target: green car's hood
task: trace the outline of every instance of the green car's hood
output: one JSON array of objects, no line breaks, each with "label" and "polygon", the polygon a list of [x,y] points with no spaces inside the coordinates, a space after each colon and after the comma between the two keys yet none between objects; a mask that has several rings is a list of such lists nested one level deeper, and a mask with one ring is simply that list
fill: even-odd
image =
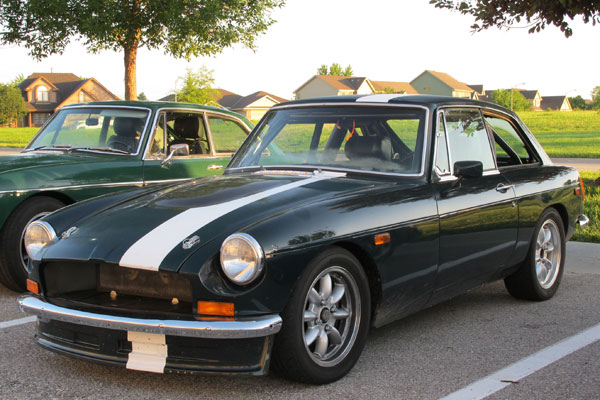
[{"label": "green car's hood", "polygon": [[[101,154],[85,152],[30,152],[11,155],[0,156],[0,191],[17,190],[29,190],[57,186],[67,186],[75,184],[89,184],[91,179],[95,181],[98,177],[92,176],[88,173],[94,169],[95,164],[108,162],[113,163],[119,160],[129,159],[132,157],[106,154]],[[110,176],[106,173],[105,181],[110,182]]]},{"label": "green car's hood", "polygon": [[[59,212],[47,217],[47,221],[61,227],[63,231],[76,227],[68,237],[60,240],[43,251],[43,259],[103,260],[123,266],[150,270],[175,269],[196,250],[213,241],[220,241],[228,235],[278,217],[292,210],[296,210],[332,199],[348,198],[350,194],[379,187],[388,186],[391,182],[345,178],[345,174],[327,173],[318,173],[313,175],[281,176],[254,174],[232,175],[187,182],[148,193],[117,204],[73,222],[70,226],[64,224],[65,216]],[[194,246],[186,249],[185,242],[196,241]]]}]

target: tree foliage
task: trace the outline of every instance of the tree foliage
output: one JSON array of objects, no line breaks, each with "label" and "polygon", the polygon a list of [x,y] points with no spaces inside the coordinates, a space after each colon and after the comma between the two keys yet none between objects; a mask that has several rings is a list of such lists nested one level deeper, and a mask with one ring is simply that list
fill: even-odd
[{"label": "tree foliage", "polygon": [[136,57],[138,48],[163,49],[165,53],[175,57],[189,59],[194,56],[214,55],[238,42],[253,49],[257,36],[266,30],[273,21],[270,16],[271,9],[284,5],[284,0],[171,0],[46,0],[42,1],[22,0],[0,0],[1,42],[5,44],[19,44],[29,49],[30,55],[39,60],[53,54],[61,54],[72,39],[81,40],[92,53],[104,50],[123,51],[125,68],[125,98],[131,100],[136,99]]},{"label": "tree foliage", "polygon": [[591,91],[592,101],[590,105],[590,109],[596,110],[600,110],[600,86],[597,86]]},{"label": "tree foliage", "polygon": [[207,69],[207,68],[203,66],[196,72],[190,69],[186,69],[186,74],[182,77],[183,81],[183,86],[181,90],[177,92],[177,101],[207,105],[213,105],[218,106],[217,99],[219,95],[219,91],[211,87],[214,83],[214,79],[212,75],[213,71]]},{"label": "tree foliage", "polygon": [[569,101],[571,105],[571,107],[575,110],[585,110],[590,109],[588,105],[582,97],[582,96],[579,95],[575,97],[569,97]]},{"label": "tree foliage", "polygon": [[22,118],[27,114],[25,101],[19,89],[15,87],[10,84],[6,85],[4,84],[0,84],[0,124],[9,124]]},{"label": "tree foliage", "polygon": [[140,92],[137,96],[137,99],[141,101],[143,101],[147,100],[147,97],[145,93],[144,92]]},{"label": "tree foliage", "polygon": [[481,0],[464,1],[460,0],[430,0],[430,4],[432,4],[437,8],[454,10],[466,15],[472,15],[475,19],[475,23],[470,27],[475,31],[481,31],[490,27],[509,28],[524,22],[530,33],[538,32],[550,25],[558,26],[567,38],[574,34],[568,23],[575,17],[580,16],[587,23],[600,23],[600,2],[596,0]]},{"label": "tree foliage", "polygon": [[[532,109],[532,104],[517,90],[512,90],[512,110],[517,111],[528,111]],[[507,108],[511,109],[511,89],[500,89],[492,92],[492,99],[494,103],[498,104]]]},{"label": "tree foliage", "polygon": [[323,64],[318,68],[317,73],[319,75],[345,76],[353,76],[353,69],[349,64],[344,70],[339,63],[332,63],[329,67],[325,64]]},{"label": "tree foliage", "polygon": [[8,84],[10,86],[15,87],[19,86],[19,84],[25,80],[25,78],[23,74],[21,73],[14,77]]}]

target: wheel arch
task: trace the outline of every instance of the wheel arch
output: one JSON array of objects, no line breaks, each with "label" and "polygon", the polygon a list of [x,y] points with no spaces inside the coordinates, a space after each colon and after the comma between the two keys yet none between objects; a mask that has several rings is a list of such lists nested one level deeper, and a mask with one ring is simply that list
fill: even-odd
[{"label": "wheel arch", "polygon": [[568,211],[564,205],[560,203],[556,203],[546,208],[546,209],[550,208],[554,208],[558,213],[560,215],[564,230],[566,235],[569,225],[568,226],[569,220]]},{"label": "wheel arch", "polygon": [[381,295],[381,278],[376,263],[364,248],[355,243],[347,241],[333,243],[332,246],[336,246],[344,249],[350,252],[353,256],[357,258],[365,272],[367,276],[371,298],[371,321],[373,321],[376,315],[376,311],[379,307]]},{"label": "wheel arch", "polygon": [[6,219],[1,222],[0,231],[4,230],[6,223],[15,212],[17,210],[25,204],[33,199],[45,197],[54,199],[62,202],[65,206],[70,205],[77,201],[69,196],[59,192],[53,191],[41,191],[33,194],[23,199],[6,215]]}]

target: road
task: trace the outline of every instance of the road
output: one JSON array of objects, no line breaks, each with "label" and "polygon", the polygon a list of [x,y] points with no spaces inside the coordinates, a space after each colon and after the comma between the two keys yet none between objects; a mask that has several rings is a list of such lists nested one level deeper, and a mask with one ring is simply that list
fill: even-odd
[{"label": "road", "polygon": [[[465,398],[460,390],[466,388],[472,393],[477,393],[476,388],[490,390],[492,379],[481,380],[505,368],[495,383],[506,386],[486,397],[490,399],[590,399],[600,397],[600,297],[597,292],[600,287],[600,245],[570,242],[567,246],[566,272],[557,295],[547,302],[530,302],[517,300],[508,295],[501,282],[487,284],[447,302],[371,332],[362,356],[348,376],[330,385],[312,386],[288,382],[272,374],[265,377],[239,377],[160,375],[97,365],[64,357],[44,350],[34,344],[34,324],[30,322],[7,327],[7,323],[27,316],[18,311],[15,303],[16,293],[0,288],[0,399],[24,398],[31,399],[75,398],[112,399],[117,398],[168,399],[266,399],[364,398],[375,399],[435,399],[454,394],[459,398]],[[590,339],[589,328],[595,328],[591,342],[582,342],[582,331]],[[570,354],[561,358],[561,353],[568,344]],[[557,359],[548,362],[549,354]],[[487,398],[480,393],[476,398]],[[570,342],[557,343],[569,338]]]}]

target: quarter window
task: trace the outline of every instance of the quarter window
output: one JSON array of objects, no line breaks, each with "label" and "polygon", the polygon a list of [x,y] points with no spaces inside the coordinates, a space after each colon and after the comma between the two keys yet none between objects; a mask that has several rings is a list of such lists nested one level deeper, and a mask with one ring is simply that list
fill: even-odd
[{"label": "quarter window", "polygon": [[444,125],[444,118],[443,113],[439,113],[437,132],[436,136],[437,138],[436,161],[437,171],[439,175],[448,175],[450,172],[450,166],[448,154],[446,137]]},{"label": "quarter window", "polygon": [[485,115],[484,117],[489,131],[494,139],[495,145],[496,160],[499,167],[532,163],[537,161],[532,152],[525,143],[512,123],[505,119],[494,115]]},{"label": "quarter window", "polygon": [[445,113],[445,121],[450,150],[450,155],[453,163],[460,161],[481,161],[483,165],[483,170],[491,170],[496,168],[489,138],[483,119],[479,110],[464,110],[450,110]]},{"label": "quarter window", "polygon": [[209,116],[208,120],[214,146],[217,153],[224,153],[233,154],[241,145],[247,136],[246,130],[238,123],[234,121],[213,116]]}]

